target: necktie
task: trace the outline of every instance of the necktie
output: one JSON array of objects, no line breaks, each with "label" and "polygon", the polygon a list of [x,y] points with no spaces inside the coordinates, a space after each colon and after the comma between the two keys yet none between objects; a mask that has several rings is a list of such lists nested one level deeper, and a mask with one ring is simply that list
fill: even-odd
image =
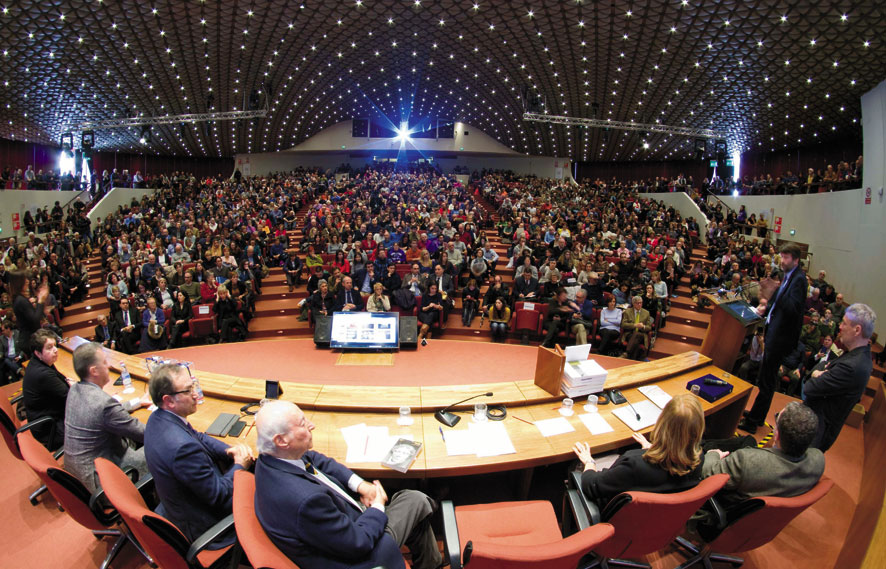
[{"label": "necktie", "polygon": [[109,335],[107,326],[105,326],[104,325],[103,330],[104,339],[109,339]]},{"label": "necktie", "polygon": [[127,328],[130,324],[130,320],[128,311],[124,311],[124,317],[125,325]]},{"label": "necktie", "polygon": [[346,290],[346,304],[352,304],[351,296],[351,292]]},{"label": "necktie", "polygon": [[311,474],[316,474],[316,470],[310,462],[306,461],[305,462],[305,470]]},{"label": "necktie", "polygon": [[363,512],[364,508],[337,484],[330,479],[320,471],[315,468],[310,462],[305,461],[305,468],[307,472],[315,476],[319,481],[327,486],[338,494],[359,511]]}]

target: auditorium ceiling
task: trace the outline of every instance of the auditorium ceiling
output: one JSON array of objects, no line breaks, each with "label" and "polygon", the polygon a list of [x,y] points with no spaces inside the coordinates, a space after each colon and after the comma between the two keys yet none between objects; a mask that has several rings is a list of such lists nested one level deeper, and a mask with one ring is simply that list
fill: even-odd
[{"label": "auditorium ceiling", "polygon": [[62,133],[72,131],[79,147],[79,125],[86,121],[245,110],[253,92],[262,92],[251,106],[269,107],[265,118],[152,126],[148,137],[141,127],[95,130],[98,150],[219,157],[291,148],[328,126],[352,118],[385,116],[393,124],[432,116],[470,123],[518,152],[565,157],[585,161],[689,158],[693,153],[693,139],[647,132],[645,149],[643,133],[523,121],[525,93],[543,103],[549,115],[712,129],[727,132],[730,152],[789,148],[861,139],[860,96],[886,78],[886,4],[881,0],[804,1],[724,0],[646,0],[598,2],[586,0],[304,0],[0,0],[0,137],[58,145]]}]

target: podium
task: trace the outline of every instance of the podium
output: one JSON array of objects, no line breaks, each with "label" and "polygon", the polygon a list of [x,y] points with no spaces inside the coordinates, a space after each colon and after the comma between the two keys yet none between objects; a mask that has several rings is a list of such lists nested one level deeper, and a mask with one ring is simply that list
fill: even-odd
[{"label": "podium", "polygon": [[744,299],[727,296],[723,297],[705,293],[701,295],[714,305],[712,316],[700,352],[711,358],[712,364],[724,370],[731,372],[742,346],[744,340],[762,320],[753,308]]},{"label": "podium", "polygon": [[537,356],[536,368],[534,382],[540,388],[554,396],[560,396],[561,392],[561,387],[560,385],[565,364],[565,355],[562,349],[558,344],[553,350],[539,345]]}]

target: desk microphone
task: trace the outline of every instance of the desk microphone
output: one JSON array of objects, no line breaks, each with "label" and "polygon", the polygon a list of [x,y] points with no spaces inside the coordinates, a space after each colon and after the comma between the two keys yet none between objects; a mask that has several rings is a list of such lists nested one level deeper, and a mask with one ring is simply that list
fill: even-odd
[{"label": "desk microphone", "polygon": [[476,395],[475,395],[449,405],[440,410],[436,411],[434,416],[436,420],[449,427],[453,427],[460,421],[461,417],[449,412],[450,409],[460,404],[479,397],[489,397],[493,396],[493,392],[488,392]]},{"label": "desk microphone", "polygon": [[626,401],[629,406],[635,414],[636,420],[639,422],[641,420],[641,416],[640,415],[632,405],[630,402],[631,401]]},{"label": "desk microphone", "polygon": [[726,386],[730,384],[724,380],[710,377],[706,377],[703,381],[704,385],[709,385]]}]

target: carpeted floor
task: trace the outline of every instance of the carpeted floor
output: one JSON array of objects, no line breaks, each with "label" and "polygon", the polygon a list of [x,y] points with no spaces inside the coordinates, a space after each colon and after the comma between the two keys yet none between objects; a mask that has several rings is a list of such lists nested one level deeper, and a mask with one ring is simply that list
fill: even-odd
[{"label": "carpeted floor", "polygon": [[[242,377],[263,378],[294,382],[347,385],[428,386],[437,385],[452,385],[533,379],[538,347],[529,346],[435,339],[415,350],[404,350],[394,353],[394,366],[336,366],[341,350],[317,349],[311,338],[225,344],[207,345],[157,352],[161,356],[194,362],[196,369]],[[593,356],[606,368],[610,369],[636,363],[625,359]]]}]

